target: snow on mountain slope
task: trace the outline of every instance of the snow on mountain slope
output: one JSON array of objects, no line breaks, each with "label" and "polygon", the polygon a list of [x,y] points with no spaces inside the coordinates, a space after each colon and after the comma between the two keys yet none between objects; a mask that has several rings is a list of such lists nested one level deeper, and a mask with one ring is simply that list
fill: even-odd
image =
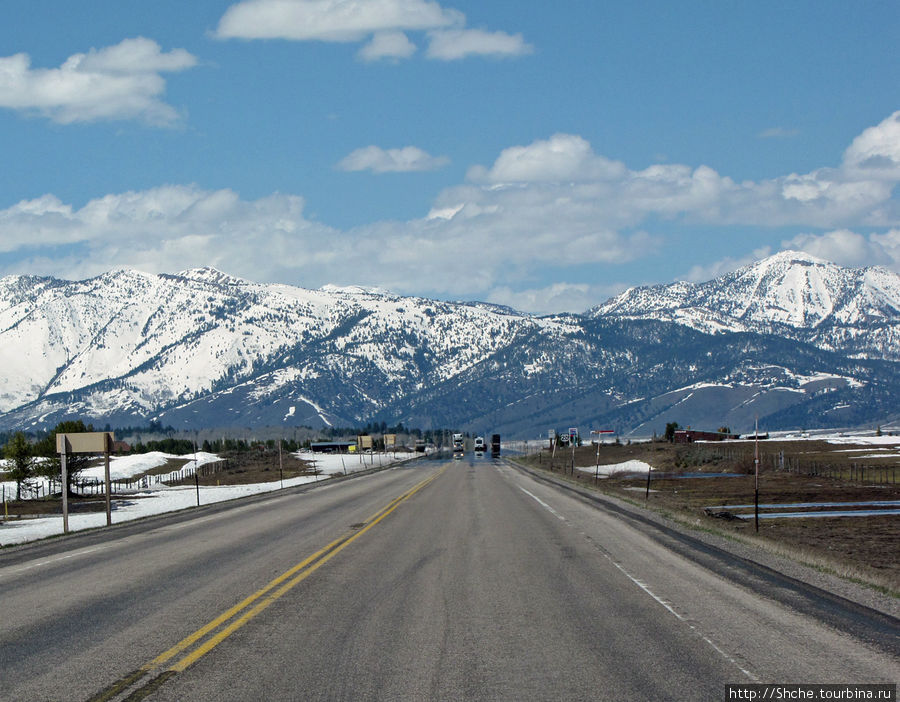
[{"label": "snow on mountain slope", "polygon": [[900,359],[900,276],[882,268],[847,269],[801,252],[785,251],[710,281],[696,284],[683,282],[630,289],[590,312],[594,316],[673,321],[708,333],[751,332],[781,335],[815,344],[820,348],[845,351],[860,357]]},{"label": "snow on mountain slope", "polygon": [[[681,424],[734,412],[736,423],[750,417],[744,401],[759,394],[781,424],[870,420],[893,410],[900,376],[900,281],[884,269],[849,270],[794,252],[786,252],[705,283],[634,288],[585,315],[563,314],[537,318],[487,303],[435,301],[357,287],[312,289],[253,283],[207,267],[157,276],[124,269],[79,282],[16,275],[0,279],[0,428],[45,427],[69,415],[120,426],[157,418],[177,426],[356,425],[375,419],[427,427],[469,426],[485,431],[484,423],[518,432],[588,418],[625,429],[659,421],[677,410]],[[689,400],[676,405],[666,399],[696,385]]]},{"label": "snow on mountain slope", "polygon": [[[108,273],[90,280],[72,282],[10,276],[0,281],[0,413],[62,393],[83,395],[100,383],[103,399],[92,399],[106,408],[139,408],[148,413],[265,374],[275,385],[328,375],[345,377],[352,389],[356,375],[380,374],[379,383],[395,387],[396,395],[446,379],[480,361],[536,324],[529,317],[480,307],[393,296],[360,288],[309,290],[282,285],[259,285],[207,268],[157,276],[126,270]],[[364,395],[371,378],[356,387],[356,395]],[[270,374],[275,369],[290,369],[279,378]]]}]

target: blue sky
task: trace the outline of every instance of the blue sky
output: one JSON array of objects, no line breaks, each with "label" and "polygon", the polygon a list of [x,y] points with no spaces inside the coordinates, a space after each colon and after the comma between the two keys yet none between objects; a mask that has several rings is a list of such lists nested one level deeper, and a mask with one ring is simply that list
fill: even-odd
[{"label": "blue sky", "polygon": [[118,1],[4,0],[0,13],[0,275],[28,273],[82,279],[120,266],[167,273],[207,265],[253,280],[311,287],[358,284],[437,298],[488,300],[535,312],[582,311],[628,286],[708,278],[784,248],[801,249],[848,266],[883,265],[900,272],[900,62],[897,58],[900,5],[891,2],[584,2],[377,0]]}]

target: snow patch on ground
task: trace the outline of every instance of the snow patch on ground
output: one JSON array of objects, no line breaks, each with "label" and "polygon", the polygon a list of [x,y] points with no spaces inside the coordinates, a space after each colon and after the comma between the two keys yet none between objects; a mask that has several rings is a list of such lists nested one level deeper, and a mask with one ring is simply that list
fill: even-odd
[{"label": "snow patch on ground", "polygon": [[[197,489],[193,486],[168,487],[162,484],[154,484],[151,489],[138,491],[131,495],[113,500],[113,524],[158,514],[197,506]],[[284,480],[284,487],[291,487],[325,479],[331,475],[356,472],[370,468],[408,460],[413,454],[399,454],[396,460],[389,454],[351,455],[299,453],[298,457],[315,462],[315,466],[320,472],[320,476],[304,476]],[[63,533],[62,516],[56,516],[0,522],[0,545],[5,546],[23,543]],[[167,458],[187,459],[193,468],[193,454],[177,456],[156,452],[131,456],[117,457],[111,460],[111,474],[113,478],[134,476],[165,463]],[[199,501],[201,505],[231,500],[254,494],[279,490],[282,484],[277,480],[273,482],[230,486],[200,486]],[[77,531],[106,525],[106,512],[85,514],[69,514],[69,531]],[[213,454],[197,452],[198,465],[221,459]],[[1,483],[9,500],[15,493],[15,482]],[[99,468],[91,468],[84,471],[84,475]],[[98,471],[101,477],[104,469],[101,464]]]},{"label": "snow patch on ground", "polygon": [[[769,433],[770,441],[825,441],[834,445],[883,446],[891,447],[900,445],[900,435],[887,435],[877,436],[873,434],[846,435],[839,432],[830,433],[826,432],[808,432],[801,433],[780,431]],[[754,442],[751,432],[748,438],[726,441],[730,443]],[[760,426],[760,434],[765,434],[764,428]],[[702,442],[706,444],[715,442]],[[765,443],[764,439],[761,444]]]},{"label": "snow patch on ground", "polygon": [[[110,464],[110,479],[127,479],[165,465],[170,460],[184,461],[183,467],[194,468],[194,454],[177,455],[160,452],[149,452],[142,454],[137,454],[125,456],[111,457]],[[82,478],[104,479],[104,466],[100,464],[86,469],[81,474]],[[214,462],[221,460],[217,455],[201,451],[196,454],[197,465],[201,466],[207,463]]]},{"label": "snow patch on ground", "polygon": [[[631,460],[615,464],[602,464],[599,466],[599,475],[603,477],[608,477],[613,474],[626,472],[627,473],[646,473],[652,469],[650,465],[643,461],[637,460]],[[598,472],[597,465],[593,466],[575,466],[578,470],[587,474],[594,475]]]},{"label": "snow patch on ground", "polygon": [[839,445],[855,444],[877,446],[900,446],[900,436],[848,436],[826,437],[819,437],[824,439],[829,443]]}]

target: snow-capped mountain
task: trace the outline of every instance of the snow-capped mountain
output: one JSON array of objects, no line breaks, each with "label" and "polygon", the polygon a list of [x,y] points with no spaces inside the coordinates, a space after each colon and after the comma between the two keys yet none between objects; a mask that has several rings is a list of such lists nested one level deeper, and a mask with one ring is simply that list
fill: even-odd
[{"label": "snow-capped mountain", "polygon": [[883,268],[847,269],[801,252],[785,251],[705,283],[678,283],[630,289],[591,311],[592,316],[672,321],[707,333],[752,332],[782,336],[814,344],[820,348],[841,351],[857,357],[900,359],[900,276]]},{"label": "snow-capped mountain", "polygon": [[537,327],[555,325],[485,305],[465,305],[396,296],[357,288],[310,290],[281,285],[258,285],[209,268],[172,275],[149,275],[129,270],[112,272],[90,280],[76,282],[11,276],[0,280],[0,412],[37,418],[45,413],[58,414],[63,403],[73,412],[116,417],[153,416],[161,412],[198,411],[195,402],[225,395],[240,396],[244,404],[290,392],[293,402],[282,410],[298,419],[315,415],[322,421],[356,422],[392,400],[454,376]]},{"label": "snow-capped mountain", "polygon": [[522,434],[564,425],[649,433],[668,422],[749,428],[755,414],[777,427],[839,426],[880,421],[898,411],[894,400],[900,387],[900,278],[883,269],[846,269],[795,252],[785,252],[707,283],[634,288],[586,314],[536,317],[489,304],[443,302],[354,287],[313,289],[257,284],[206,268],[159,276],[124,269],[81,282],[22,276],[0,278],[0,428],[41,428],[72,415],[115,426],[158,420],[180,428],[324,425],[352,426],[376,419],[421,427],[448,426]]}]

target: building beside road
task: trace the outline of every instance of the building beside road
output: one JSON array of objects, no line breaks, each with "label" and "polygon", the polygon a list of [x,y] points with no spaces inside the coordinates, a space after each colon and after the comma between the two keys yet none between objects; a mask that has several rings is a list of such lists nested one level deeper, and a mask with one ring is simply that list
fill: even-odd
[{"label": "building beside road", "polygon": [[339,441],[332,441],[330,442],[314,442],[310,444],[310,449],[315,453],[355,453],[357,449],[357,442]]},{"label": "building beside road", "polygon": [[688,429],[686,430],[676,430],[674,433],[674,443],[681,444],[691,443],[695,441],[720,441],[740,438],[738,434],[719,432],[701,431]]}]

